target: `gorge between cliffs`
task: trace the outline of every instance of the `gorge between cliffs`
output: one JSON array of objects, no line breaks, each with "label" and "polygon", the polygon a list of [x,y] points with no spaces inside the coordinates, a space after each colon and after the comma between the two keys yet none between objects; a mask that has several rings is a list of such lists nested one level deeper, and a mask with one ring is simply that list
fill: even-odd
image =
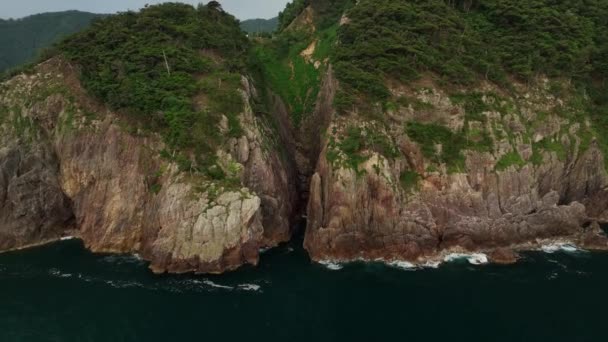
[{"label": "gorge between cliffs", "polygon": [[[515,263],[521,251],[536,250],[549,243],[571,244],[590,250],[608,250],[608,239],[601,227],[608,222],[608,180],[604,126],[593,94],[568,74],[540,69],[526,75],[505,60],[501,74],[493,74],[496,61],[488,58],[485,75],[465,57],[452,71],[410,60],[404,48],[360,62],[379,43],[373,33],[357,35],[372,14],[379,18],[430,10],[421,4],[392,8],[366,1],[304,1],[273,38],[246,38],[236,20],[219,7],[164,4],[105,18],[57,46],[56,51],[39,63],[8,78],[0,83],[0,251],[32,247],[74,235],[92,252],[141,255],[154,273],[224,273],[248,264],[258,265],[260,252],[291,240],[300,221],[306,220],[303,244],[313,262],[379,261],[420,266],[436,264],[452,254],[484,254],[494,263]],[[449,42],[459,36],[447,27],[436,32],[413,29],[431,53],[451,53]],[[437,8],[468,26],[467,10],[436,0]],[[477,9],[497,31],[502,23],[481,6]],[[493,39],[480,30],[477,38],[488,43]]]}]

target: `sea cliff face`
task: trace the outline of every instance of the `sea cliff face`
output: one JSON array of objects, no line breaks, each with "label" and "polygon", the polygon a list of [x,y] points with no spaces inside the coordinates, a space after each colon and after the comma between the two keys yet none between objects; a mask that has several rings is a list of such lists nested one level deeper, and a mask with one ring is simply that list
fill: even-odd
[{"label": "sea cliff face", "polygon": [[313,259],[346,261],[359,259],[392,261],[401,260],[423,263],[453,252],[487,252],[499,262],[515,260],[513,251],[531,249],[548,240],[562,238],[592,249],[607,249],[608,242],[598,223],[604,222],[607,208],[605,204],[607,177],[604,157],[587,120],[578,115],[574,97],[558,98],[550,93],[548,80],[540,78],[534,86],[517,85],[513,94],[487,84],[477,89],[461,90],[465,97],[447,95],[441,87],[431,83],[405,87],[400,85],[392,88],[393,95],[405,101],[388,110],[374,108],[378,116],[357,108],[345,115],[334,115],[327,129],[325,143],[311,185],[305,246]]},{"label": "sea cliff face", "polygon": [[[368,44],[382,45],[374,34],[365,37],[367,25],[380,25],[365,21],[377,7],[371,2],[330,1],[301,2],[301,12],[272,39],[247,40],[237,28],[216,37],[205,31],[189,32],[191,48],[184,48],[179,39],[167,40],[182,53],[182,71],[171,70],[167,56],[150,58],[147,53],[165,45],[130,53],[137,29],[125,37],[119,50],[105,46],[104,24],[72,40],[65,51],[32,69],[0,84],[0,252],[35,245],[74,235],[94,252],[137,253],[147,260],[155,273],[219,273],[258,262],[260,250],[289,240],[298,215],[308,217],[304,245],[314,261],[382,260],[387,262],[434,263],[450,253],[486,253],[494,263],[516,262],[520,250],[534,249],[554,240],[571,242],[589,249],[608,250],[608,240],[600,226],[608,222],[607,148],[587,88],[573,84],[572,77],[545,77],[539,72],[525,82],[504,70],[500,82],[493,82],[463,61],[459,70],[468,74],[437,75],[445,65],[412,69],[389,50],[378,56],[366,56]],[[220,9],[169,4],[143,10],[140,16],[160,19],[182,10],[201,20],[176,30],[175,34],[228,15]],[[419,15],[430,9],[415,10],[404,4],[394,9],[385,1],[381,11],[390,16],[395,12]],[[80,54],[83,45],[113,54],[110,59]],[[416,71],[416,77],[388,73],[380,69],[399,65],[402,72]],[[441,1],[433,3],[458,17],[465,14]],[[145,94],[128,98],[115,93],[116,88]],[[117,23],[128,24],[130,15],[116,17]],[[200,45],[200,35],[218,40]],[[135,68],[132,75],[126,74],[126,64]],[[100,86],[106,96],[93,96]],[[142,87],[146,79],[157,86]],[[356,45],[358,34],[365,44]],[[358,29],[349,33],[348,24]],[[232,60],[229,54],[243,54]],[[417,31],[412,35],[429,38]]]},{"label": "sea cliff face", "polygon": [[272,135],[269,126],[255,117],[249,104],[250,98],[257,95],[247,79],[243,78],[241,93],[246,103],[244,112],[238,117],[244,129],[242,138],[231,140],[216,153],[225,171],[238,178],[241,185],[229,185],[198,179],[197,175],[179,171],[175,163],[161,156],[163,141],[155,133],[132,129],[127,121],[86,95],[71,65],[60,59],[53,59],[38,66],[34,74],[18,76],[2,84],[0,103],[2,110],[2,136],[0,186],[0,247],[4,250],[38,244],[67,235],[77,235],[94,252],[138,253],[151,263],[153,272],[223,272],[247,263],[257,264],[260,248],[274,246],[290,238],[292,213],[295,199],[293,168],[287,159],[282,159],[266,136]]}]

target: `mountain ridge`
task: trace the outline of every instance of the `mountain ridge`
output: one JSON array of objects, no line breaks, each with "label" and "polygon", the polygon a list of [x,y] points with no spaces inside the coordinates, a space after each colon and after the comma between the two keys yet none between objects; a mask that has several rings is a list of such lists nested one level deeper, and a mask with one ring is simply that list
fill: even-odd
[{"label": "mountain ridge", "polygon": [[55,43],[68,35],[79,31],[88,26],[90,22],[101,15],[86,12],[76,11],[65,11],[63,12],[52,12],[33,15],[18,19],[6,20],[0,19],[0,47],[3,52],[0,56],[0,72],[13,68],[25,63],[33,61],[43,50],[50,47]]}]

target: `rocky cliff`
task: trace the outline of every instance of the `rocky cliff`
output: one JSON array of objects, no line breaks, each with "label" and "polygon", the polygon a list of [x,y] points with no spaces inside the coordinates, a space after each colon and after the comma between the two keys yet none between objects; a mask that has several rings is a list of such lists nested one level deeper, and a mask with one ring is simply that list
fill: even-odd
[{"label": "rocky cliff", "polygon": [[86,95],[71,65],[62,59],[53,59],[38,66],[32,75],[20,75],[2,84],[0,100],[2,131],[0,187],[0,246],[4,250],[32,245],[74,234],[81,238],[93,252],[138,253],[151,262],[151,269],[156,272],[223,272],[247,263],[257,264],[260,248],[274,246],[290,238],[292,213],[295,198],[293,168],[287,159],[281,159],[274,148],[275,143],[265,137],[272,135],[267,123],[261,122],[253,113],[249,103],[256,94],[253,85],[243,77],[241,93],[246,106],[239,118],[244,129],[242,137],[231,139],[216,152],[225,170],[234,174],[242,185],[227,185],[202,179],[198,175],[179,171],[175,162],[160,156],[165,144],[154,132],[136,131],[120,116]]},{"label": "rocky cliff", "polygon": [[441,87],[431,83],[396,86],[390,90],[402,102],[376,117],[355,111],[341,116],[334,116],[327,131],[324,148],[311,183],[305,246],[314,260],[381,259],[387,261],[403,260],[419,263],[442,259],[444,254],[456,252],[486,252],[501,259],[517,250],[536,248],[545,241],[563,239],[591,249],[607,249],[608,242],[598,224],[604,222],[607,208],[601,199],[606,195],[607,177],[604,157],[594,137],[588,120],[579,121],[573,98],[558,98],[549,93],[549,81],[544,79],[531,86],[518,85],[516,92],[508,94],[489,83],[477,89],[464,89],[465,98],[447,95]]}]

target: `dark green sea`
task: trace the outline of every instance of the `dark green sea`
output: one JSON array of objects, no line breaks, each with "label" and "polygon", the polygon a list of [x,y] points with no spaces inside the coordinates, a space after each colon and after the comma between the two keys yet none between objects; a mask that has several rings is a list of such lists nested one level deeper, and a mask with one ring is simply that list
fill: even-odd
[{"label": "dark green sea", "polygon": [[608,282],[608,254],[576,253],[528,253],[520,264],[512,266],[471,265],[464,261],[445,264],[437,269],[410,271],[372,263],[354,263],[336,271],[311,262],[297,241],[265,253],[258,268],[248,267],[231,274],[216,276],[154,276],[148,271],[144,262],[129,256],[94,255],[86,251],[79,241],[71,240],[29,250],[0,254],[0,342],[27,341],[109,341],[372,341],[607,341],[606,315]]}]

